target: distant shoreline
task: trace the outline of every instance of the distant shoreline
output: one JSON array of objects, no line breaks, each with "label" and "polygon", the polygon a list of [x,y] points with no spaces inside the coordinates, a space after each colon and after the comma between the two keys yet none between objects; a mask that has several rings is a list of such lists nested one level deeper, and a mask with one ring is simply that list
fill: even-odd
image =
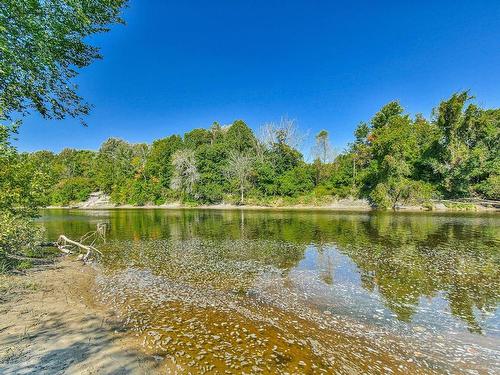
[{"label": "distant shoreline", "polygon": [[394,210],[390,209],[382,210],[368,204],[356,204],[352,201],[340,202],[336,204],[320,205],[294,205],[274,206],[252,205],[219,204],[209,205],[202,205],[194,206],[177,203],[158,205],[154,205],[148,204],[140,206],[136,205],[116,205],[112,204],[98,205],[85,205],[82,203],[66,206],[48,206],[43,209],[69,209],[84,210],[129,209],[161,209],[166,210],[189,209],[222,210],[268,211],[342,211],[365,212],[377,211],[386,212],[499,212],[500,208],[493,206],[487,206],[479,204],[459,204],[459,202],[447,206],[441,202],[435,202],[432,207],[416,206],[399,206]]}]

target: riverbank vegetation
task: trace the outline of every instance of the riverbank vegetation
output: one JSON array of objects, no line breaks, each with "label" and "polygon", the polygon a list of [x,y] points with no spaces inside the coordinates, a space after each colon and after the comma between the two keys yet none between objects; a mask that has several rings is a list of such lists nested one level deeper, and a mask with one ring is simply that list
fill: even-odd
[{"label": "riverbank vegetation", "polygon": [[38,165],[37,172],[44,176],[48,188],[44,205],[65,205],[85,200],[92,191],[102,191],[110,195],[113,203],[138,205],[167,203],[177,201],[192,205],[226,203],[267,205],[277,200],[291,204],[320,204],[335,198],[366,198],[379,208],[392,208],[405,204],[424,204],[431,199],[451,199],[476,197],[486,199],[500,199],[500,109],[482,109],[474,104],[468,92],[460,92],[453,95],[435,108],[430,120],[421,115],[411,117],[398,102],[394,101],[381,108],[369,122],[360,124],[355,131],[354,140],[341,154],[334,155],[330,142],[330,133],[325,129],[315,136],[315,146],[311,153],[313,161],[307,162],[298,147],[301,137],[293,121],[284,119],[278,124],[266,124],[257,135],[240,119],[225,127],[215,122],[211,127],[194,129],[182,135],[172,135],[155,141],[151,144],[132,144],[120,139],[111,138],[104,142],[98,151],[66,149],[57,154],[47,151],[19,155],[25,165]]},{"label": "riverbank vegetation", "polygon": [[[125,0],[72,1],[56,0],[49,1],[5,0],[0,3],[0,199],[0,273],[15,268],[29,267],[32,254],[42,255],[43,251],[39,247],[42,236],[39,228],[34,226],[32,222],[40,207],[47,203],[46,195],[53,190],[55,173],[50,173],[43,163],[32,155],[18,153],[12,142],[24,117],[34,112],[46,119],[78,118],[85,125],[84,119],[91,107],[78,93],[78,87],[74,81],[80,69],[90,65],[94,60],[102,58],[98,47],[89,44],[89,36],[108,31],[111,24],[124,23],[119,14],[126,4]],[[80,183],[78,187],[79,194],[85,194]]]},{"label": "riverbank vegetation", "polygon": [[300,147],[302,138],[294,122],[286,119],[277,124],[264,125],[258,135],[240,119],[226,126],[215,122],[210,126],[156,140],[151,144],[133,144],[111,137],[97,151],[66,149],[57,154],[50,151],[19,153],[11,143],[23,118],[33,112],[47,119],[78,118],[83,124],[91,106],[78,94],[78,88],[74,81],[80,69],[102,57],[97,47],[88,43],[90,37],[109,30],[112,25],[123,23],[120,13],[127,1],[73,1],[70,6],[64,1],[41,2],[8,0],[0,3],[0,24],[2,28],[0,39],[0,142],[0,271],[29,265],[29,255],[41,251],[34,246],[40,243],[42,235],[32,222],[40,206],[67,205],[87,199],[92,192],[99,191],[109,194],[113,203],[139,205],[179,202],[188,205],[228,203],[235,204],[272,205],[278,201],[283,205],[323,205],[339,198],[365,198],[378,208],[394,208],[402,204],[428,204],[429,199],[449,199],[475,197],[500,200],[500,109],[483,109],[474,103],[468,92],[457,93],[437,106],[428,120],[421,115],[410,116],[398,102],[387,103],[369,122],[358,125],[351,145],[335,156],[329,140],[336,135],[325,129],[316,135],[314,151],[306,152]]}]

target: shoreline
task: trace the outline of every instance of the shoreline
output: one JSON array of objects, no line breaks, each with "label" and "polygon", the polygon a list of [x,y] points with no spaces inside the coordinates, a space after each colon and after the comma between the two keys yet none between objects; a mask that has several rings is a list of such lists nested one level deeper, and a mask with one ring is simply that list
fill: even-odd
[{"label": "shoreline", "polygon": [[[75,373],[84,374],[107,373],[185,373],[180,369],[192,367],[183,355],[162,351],[153,345],[156,336],[149,334],[156,331],[157,323],[152,331],[145,331],[139,334],[120,324],[122,310],[112,310],[105,293],[104,302],[98,302],[93,293],[101,268],[97,265],[85,265],[71,256],[60,256],[53,264],[30,270],[21,275],[15,275],[11,278],[18,282],[32,283],[33,287],[26,285],[24,290],[6,294],[7,300],[2,306],[0,320],[0,373],[10,374],[25,373]],[[357,336],[347,331],[340,330],[327,338],[348,343],[358,350],[364,349],[370,343],[357,341]],[[419,349],[417,362],[422,361],[422,356],[432,355],[418,346],[413,349],[401,350],[402,356],[394,359],[398,362],[387,362],[388,368],[398,369],[397,364],[405,364],[405,358],[412,358],[412,350]],[[325,329],[317,330],[313,319],[310,326],[305,319],[303,325],[314,339]],[[254,334],[258,325],[244,325],[245,320],[235,319],[232,324],[237,323]],[[190,316],[174,313],[175,317],[185,316],[184,321],[189,322],[196,307],[185,310]],[[410,373],[419,373],[419,364],[408,364]],[[214,315],[221,321],[231,321],[220,309],[221,315]],[[403,342],[404,336],[394,336],[393,346]],[[377,326],[357,325],[364,333]],[[287,320],[294,327],[297,322],[295,316]],[[167,309],[165,314],[184,311]],[[289,311],[293,314],[293,307],[283,307],[284,311]],[[349,323],[344,318],[334,324]],[[206,307],[198,307],[199,311],[206,313]],[[111,283],[111,291],[119,289]],[[387,347],[381,346],[387,353],[391,353]],[[179,324],[179,330],[188,328]],[[294,355],[303,355],[302,349]],[[448,364],[443,357],[443,365]],[[437,356],[436,363],[441,363]],[[272,314],[281,317],[286,315]],[[401,349],[406,348],[402,343]]]},{"label": "shoreline", "polygon": [[117,317],[104,306],[98,305],[94,300],[92,293],[97,272],[94,268],[68,257],[57,258],[52,264],[31,269],[22,274],[1,276],[0,285],[4,293],[0,311],[0,373],[5,374],[32,373],[75,373],[84,374],[107,373],[156,373],[160,362],[143,352],[132,337],[121,329]]},{"label": "shoreline", "polygon": [[401,206],[395,209],[378,209],[372,206],[366,205],[333,204],[327,205],[299,205],[277,206],[249,205],[220,204],[210,205],[197,205],[197,206],[178,204],[174,204],[152,205],[148,204],[140,206],[138,205],[114,205],[112,204],[83,206],[83,204],[78,204],[66,206],[47,206],[42,209],[70,209],[86,211],[87,210],[105,210],[148,209],[175,210],[203,209],[204,210],[218,210],[267,211],[310,211],[333,212],[337,211],[344,212],[394,212],[398,213],[409,212],[414,213],[418,212],[429,213],[452,212],[485,213],[491,213],[500,212],[500,207],[492,207],[476,204],[468,204],[463,207],[447,207],[443,203],[439,203],[432,208],[421,206]]}]

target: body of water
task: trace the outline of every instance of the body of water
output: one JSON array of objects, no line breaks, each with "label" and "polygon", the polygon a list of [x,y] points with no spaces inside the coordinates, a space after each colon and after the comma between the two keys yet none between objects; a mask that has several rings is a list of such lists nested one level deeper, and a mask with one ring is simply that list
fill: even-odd
[{"label": "body of water", "polygon": [[101,223],[107,223],[106,243],[98,245],[103,254],[98,266],[96,298],[119,315],[124,329],[135,335],[145,351],[188,373],[388,373],[424,374],[435,373],[498,373],[500,369],[500,216],[496,214],[304,212],[294,211],[144,210],[45,210],[40,220],[50,241],[62,233],[75,240]]}]

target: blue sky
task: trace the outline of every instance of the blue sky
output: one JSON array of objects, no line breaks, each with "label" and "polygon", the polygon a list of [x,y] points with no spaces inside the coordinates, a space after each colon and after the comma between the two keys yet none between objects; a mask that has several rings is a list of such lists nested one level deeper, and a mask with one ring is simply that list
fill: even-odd
[{"label": "blue sky", "polygon": [[112,31],[92,39],[92,43],[101,47],[104,59],[83,70],[78,79],[81,94],[95,106],[84,128],[76,120],[46,121],[33,114],[24,121],[17,145],[22,152],[43,149],[59,151],[66,147],[96,149],[108,137],[119,137],[132,142],[145,142],[198,127],[208,127],[214,120],[225,124],[241,118],[256,130],[265,122],[278,121],[283,116],[296,119],[300,128],[311,136],[322,129],[328,129],[335,148],[342,149],[352,138],[352,132],[360,121],[369,119],[385,103],[398,98],[409,113],[430,114],[432,107],[455,91],[469,88],[479,104],[490,107],[500,107],[500,1],[242,1],[174,1],[132,0],[123,15],[128,25],[113,27]]}]

